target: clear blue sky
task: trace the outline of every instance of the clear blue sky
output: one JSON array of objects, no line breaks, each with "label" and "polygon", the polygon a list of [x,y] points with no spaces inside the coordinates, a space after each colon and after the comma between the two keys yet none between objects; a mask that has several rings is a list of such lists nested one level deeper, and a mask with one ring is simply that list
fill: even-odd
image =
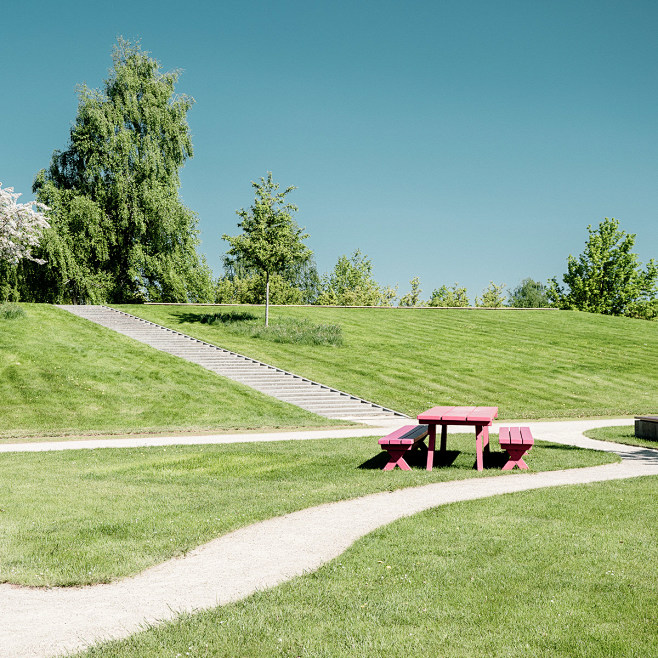
[{"label": "clear blue sky", "polygon": [[583,251],[587,225],[615,216],[626,231],[637,234],[636,249],[643,263],[658,255],[658,3],[652,0],[386,1],[139,1],[103,3],[65,1],[14,3],[3,8],[3,34],[0,44],[3,96],[0,106],[0,181],[30,198],[34,173],[48,165],[53,149],[65,149],[77,108],[76,83],[100,88],[111,64],[111,49],[118,35],[137,40],[167,69],[183,69],[177,90],[197,100],[188,116],[196,155],[182,171],[182,199],[199,216],[203,251],[217,274],[221,272],[222,233],[237,233],[235,209],[248,206],[253,198],[250,182],[272,171],[278,183],[299,187],[289,198],[299,206],[298,222],[307,229],[320,273],[331,269],[339,256],[359,248],[373,259],[376,279],[407,292],[409,278],[418,274],[425,296],[442,283],[461,282],[473,298],[492,280],[512,287],[527,275],[540,280],[564,273],[567,255]]}]

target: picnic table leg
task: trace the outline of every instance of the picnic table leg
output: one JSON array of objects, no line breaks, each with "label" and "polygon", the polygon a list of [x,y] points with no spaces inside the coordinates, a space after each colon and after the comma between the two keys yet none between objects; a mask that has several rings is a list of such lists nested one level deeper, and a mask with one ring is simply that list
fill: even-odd
[{"label": "picnic table leg", "polygon": [[447,425],[442,425],[441,428],[441,440],[440,449],[442,453],[445,453],[447,448]]},{"label": "picnic table leg", "polygon": [[436,436],[436,425],[431,423],[430,423],[428,427],[428,446],[427,459],[426,470],[431,471],[433,467],[434,454],[435,450]]},{"label": "picnic table leg", "polygon": [[489,433],[488,428],[486,425],[483,429],[484,437],[484,450],[487,455],[490,453],[489,437]]},{"label": "picnic table leg", "polygon": [[476,437],[476,464],[478,472],[483,470],[483,449],[484,427],[480,425],[475,425]]}]

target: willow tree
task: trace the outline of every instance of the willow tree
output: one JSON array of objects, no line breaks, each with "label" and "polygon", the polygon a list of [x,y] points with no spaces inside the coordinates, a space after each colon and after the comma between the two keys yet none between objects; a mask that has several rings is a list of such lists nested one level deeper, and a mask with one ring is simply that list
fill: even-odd
[{"label": "willow tree", "polygon": [[223,239],[231,245],[226,255],[237,259],[248,268],[254,268],[263,274],[265,281],[265,298],[266,302],[265,325],[269,325],[269,312],[270,280],[273,274],[282,274],[289,268],[301,265],[310,259],[312,252],[302,241],[308,237],[293,219],[292,214],[298,210],[297,206],[287,203],[285,197],[295,189],[293,185],[280,192],[278,184],[273,181],[271,172],[267,172],[267,178],[261,178],[259,182],[252,182],[252,186],[255,190],[255,198],[251,208],[235,211],[242,220],[237,225],[244,232],[236,236],[222,235]]},{"label": "willow tree", "polygon": [[55,151],[49,169],[38,173],[34,186],[38,200],[50,207],[51,233],[44,239],[42,257],[48,262],[45,267],[24,277],[28,297],[53,300],[126,302],[143,300],[164,301],[210,301],[212,290],[210,270],[196,250],[199,243],[196,216],[179,199],[179,169],[194,154],[186,116],[194,101],[187,96],[174,94],[179,72],[161,72],[159,63],[136,45],[120,39],[113,52],[113,67],[101,91],[80,86],[78,113],[70,134],[70,143],[65,151]]}]

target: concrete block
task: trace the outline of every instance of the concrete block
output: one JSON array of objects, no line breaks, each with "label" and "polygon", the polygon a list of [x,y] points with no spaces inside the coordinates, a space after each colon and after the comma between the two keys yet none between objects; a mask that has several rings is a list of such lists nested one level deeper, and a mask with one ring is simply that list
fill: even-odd
[{"label": "concrete block", "polygon": [[644,416],[640,417],[635,417],[635,436],[644,439],[658,441],[658,416]]}]

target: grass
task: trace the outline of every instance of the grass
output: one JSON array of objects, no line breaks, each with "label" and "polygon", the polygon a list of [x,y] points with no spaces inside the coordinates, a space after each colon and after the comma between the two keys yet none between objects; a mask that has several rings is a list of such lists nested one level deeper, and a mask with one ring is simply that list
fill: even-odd
[{"label": "grass", "polygon": [[215,430],[333,426],[337,423],[284,403],[177,358],[155,350],[128,338],[49,305],[22,304],[18,307],[26,314],[18,320],[0,322],[0,440],[29,436],[57,436],[77,434]]},{"label": "grass", "polygon": [[[655,411],[655,373],[658,369],[658,325],[650,322],[571,311],[507,311],[407,309],[272,308],[272,320],[308,320],[314,323],[340,325],[343,335],[343,347],[278,344],[233,334],[225,324],[205,325],[199,318],[209,312],[208,307],[148,306],[119,306],[123,310],[286,369],[413,416],[436,404],[496,405],[503,419],[626,416]],[[261,317],[264,309],[252,307],[234,308]]]},{"label": "grass", "polygon": [[[475,443],[473,435],[449,435],[446,465],[428,472],[422,468],[422,455],[411,472],[381,472],[388,458],[379,449],[376,438],[364,438],[129,449],[77,450],[58,452],[1,454],[0,459],[0,581],[29,585],[72,585],[102,582],[135,573],[235,529],[254,522],[331,501],[344,500],[372,493],[435,482],[476,477],[515,477],[499,470],[506,456],[493,450],[484,472],[474,471]],[[526,459],[532,471],[582,467],[619,460],[615,455],[538,442]]]},{"label": "grass", "polygon": [[342,345],[342,331],[340,325],[330,324],[315,324],[307,319],[286,318],[271,323],[266,327],[258,316],[247,312],[224,311],[224,312],[194,316],[190,319],[207,325],[221,324],[232,334],[274,342],[303,345],[329,345],[338,346]]},{"label": "grass", "polygon": [[629,480],[534,491],[448,505],[395,522],[368,535],[322,569],[233,604],[192,615],[86,651],[87,658],[250,656],[254,657],[287,656],[318,657],[408,656],[583,658],[658,656],[655,612],[658,601],[658,508],[655,504],[656,477]]},{"label": "grass", "polygon": [[650,448],[658,450],[658,441],[640,438],[635,436],[635,431],[633,426],[613,426],[609,427],[597,428],[583,433],[590,438],[607,441],[610,441],[624,444]]}]

